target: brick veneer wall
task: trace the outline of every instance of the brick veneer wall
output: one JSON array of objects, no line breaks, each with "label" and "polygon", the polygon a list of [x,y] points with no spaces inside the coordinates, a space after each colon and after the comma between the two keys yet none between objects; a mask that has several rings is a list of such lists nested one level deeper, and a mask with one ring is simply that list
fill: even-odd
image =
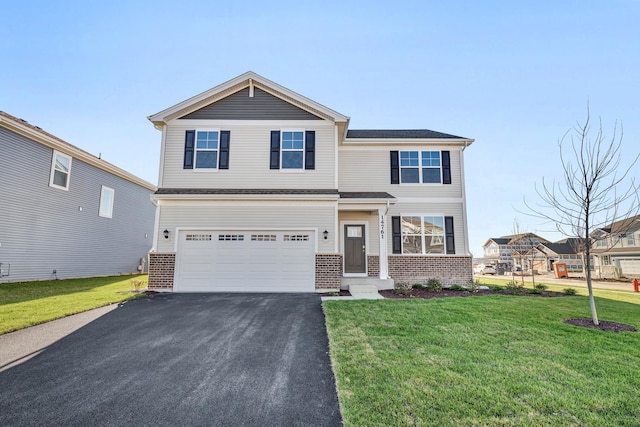
[{"label": "brick veneer wall", "polygon": [[397,282],[407,281],[410,282],[422,282],[432,278],[437,278],[444,284],[450,285],[457,284],[463,285],[469,282],[473,278],[472,265],[472,258],[468,256],[423,256],[389,255],[389,276]]},{"label": "brick veneer wall", "polygon": [[148,290],[173,290],[173,284],[175,264],[175,253],[150,253],[149,259]]},{"label": "brick veneer wall", "polygon": [[369,256],[367,257],[368,267],[368,276],[371,277],[378,277],[379,275],[379,256]]},{"label": "brick veneer wall", "polygon": [[315,285],[316,289],[339,289],[340,287],[342,275],[342,254],[316,254],[315,281]]}]

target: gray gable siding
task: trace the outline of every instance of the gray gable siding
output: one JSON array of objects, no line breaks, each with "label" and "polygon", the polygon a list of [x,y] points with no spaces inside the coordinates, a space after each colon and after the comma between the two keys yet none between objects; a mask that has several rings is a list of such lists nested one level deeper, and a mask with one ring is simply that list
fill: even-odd
[{"label": "gray gable siding", "polygon": [[214,103],[181,117],[180,119],[206,119],[211,120],[216,119],[239,120],[321,120],[321,118],[314,115],[264,91],[254,87],[254,97],[249,97],[249,88],[246,88],[233,94]]},{"label": "gray gable siding", "polygon": [[[10,276],[0,278],[0,283],[61,278],[101,276],[135,272],[141,258],[145,258],[152,244],[155,209],[149,199],[151,191],[79,160],[73,157],[68,191],[49,187],[50,170],[53,150],[1,127],[0,129],[0,262],[11,264]],[[102,184],[115,190],[113,218],[102,218],[98,213]]]}]

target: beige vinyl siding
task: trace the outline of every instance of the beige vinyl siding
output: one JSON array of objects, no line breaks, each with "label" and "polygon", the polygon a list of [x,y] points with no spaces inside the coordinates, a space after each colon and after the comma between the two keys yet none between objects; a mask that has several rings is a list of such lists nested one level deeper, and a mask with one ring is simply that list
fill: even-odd
[{"label": "beige vinyl siding", "polygon": [[[170,238],[166,239],[161,234],[158,238],[158,252],[173,252],[175,248],[176,228],[216,229],[221,228],[241,230],[246,229],[306,229],[317,228],[318,253],[334,253],[334,240],[338,234],[334,230],[336,219],[335,202],[317,202],[255,201],[233,201],[202,202],[188,201],[161,201],[160,206],[159,230],[170,230]],[[329,232],[328,240],[324,240],[322,233],[325,229]]]},{"label": "beige vinyl siding", "polygon": [[366,224],[366,228],[367,236],[366,234],[367,255],[379,255],[378,217],[377,212],[375,213],[356,211],[341,211],[339,214],[339,222],[340,228],[339,232],[341,241],[343,241],[344,228],[341,223],[345,221],[349,223],[354,223],[359,222],[362,224]]},{"label": "beige vinyl siding", "polygon": [[[398,203],[390,207],[387,218],[389,234],[391,231],[391,216],[403,216],[415,214],[424,215],[432,215],[453,216],[454,223],[455,255],[466,255],[465,246],[466,237],[464,232],[463,205],[458,203]],[[392,255],[392,239],[388,238],[388,253]]]},{"label": "beige vinyl siding", "polygon": [[[159,187],[168,188],[225,188],[312,189],[335,189],[335,125],[328,121],[226,121],[204,120],[176,120],[167,124],[163,174]],[[283,171],[270,169],[270,131],[283,129],[296,130],[314,130],[316,135],[315,170],[292,170]],[[185,134],[185,130],[230,130],[229,170],[211,170],[183,169]]]},{"label": "beige vinyl siding", "polygon": [[[404,197],[457,198],[462,198],[461,159],[461,151],[460,147],[440,146],[420,146],[398,145],[381,147],[368,145],[367,146],[349,147],[340,146],[339,151],[339,191],[385,191],[398,198]],[[435,151],[450,150],[452,184],[390,184],[390,154],[391,150],[404,151]]]}]

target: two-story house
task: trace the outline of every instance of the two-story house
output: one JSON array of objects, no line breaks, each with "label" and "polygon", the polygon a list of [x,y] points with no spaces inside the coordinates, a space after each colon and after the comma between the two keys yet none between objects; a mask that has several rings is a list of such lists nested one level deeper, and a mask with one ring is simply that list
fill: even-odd
[{"label": "two-story house", "polygon": [[596,276],[604,278],[617,278],[621,277],[634,278],[640,278],[640,215],[639,215],[617,221],[605,227],[595,230],[592,234],[593,241],[591,251],[594,257],[594,267]]},{"label": "two-story house", "polygon": [[584,272],[583,257],[582,240],[577,238],[566,238],[557,242],[551,243],[540,243],[525,253],[524,259],[526,264],[541,273],[553,271],[553,267],[554,263],[565,263],[568,272]]},{"label": "two-story house", "polygon": [[527,232],[513,235],[507,235],[496,238],[489,238],[483,246],[484,253],[484,257],[493,261],[499,265],[504,265],[509,272],[515,263],[519,263],[524,267],[522,264],[525,258],[525,254],[538,244],[543,243],[550,243],[549,241],[531,232]]},{"label": "two-story house", "polygon": [[23,120],[0,111],[0,283],[83,277],[115,275],[146,270],[147,254],[152,246],[155,209],[150,199],[157,187],[124,170]]},{"label": "two-story house", "polygon": [[162,136],[159,187],[154,197],[157,204],[154,248],[150,255],[149,285],[152,289],[180,291],[308,292],[335,289],[362,282],[374,283],[381,289],[393,287],[394,281],[414,281],[438,278],[445,283],[465,283],[472,279],[471,256],[468,247],[463,152],[474,140],[427,130],[350,130],[348,117],[249,71],[233,79],[149,117]]}]

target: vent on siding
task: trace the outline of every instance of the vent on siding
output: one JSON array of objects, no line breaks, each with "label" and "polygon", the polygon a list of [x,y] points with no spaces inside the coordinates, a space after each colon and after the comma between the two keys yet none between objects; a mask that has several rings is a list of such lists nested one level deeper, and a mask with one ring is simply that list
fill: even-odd
[{"label": "vent on siding", "polygon": [[304,235],[300,234],[296,235],[291,235],[285,234],[283,237],[284,241],[308,241],[309,239],[309,235]]},{"label": "vent on siding", "polygon": [[270,234],[252,234],[251,237],[251,241],[276,241],[276,235]]},{"label": "vent on siding", "polygon": [[212,235],[210,234],[187,234],[186,236],[186,240],[189,241],[211,241],[212,239]]},{"label": "vent on siding", "polygon": [[218,238],[219,241],[243,241],[244,239],[244,235],[238,234],[228,234],[224,235],[219,235]]}]

